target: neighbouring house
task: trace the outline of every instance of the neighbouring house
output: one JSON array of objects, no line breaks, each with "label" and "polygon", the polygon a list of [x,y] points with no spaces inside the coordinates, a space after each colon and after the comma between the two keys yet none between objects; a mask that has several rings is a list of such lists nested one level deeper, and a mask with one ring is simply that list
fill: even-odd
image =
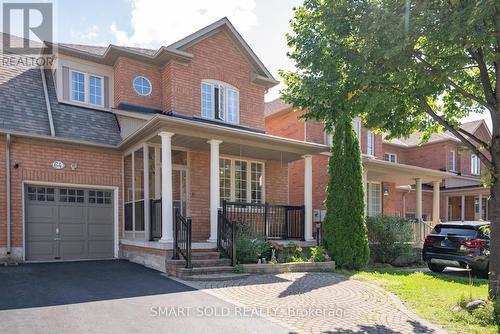
[{"label": "neighbouring house", "polygon": [[274,239],[312,240],[313,193],[312,182],[307,182],[302,200],[289,191],[289,177],[298,178],[298,171],[289,172],[289,163],[300,160],[309,166],[300,178],[308,180],[312,178],[312,157],[328,150],[322,141],[314,142],[275,136],[265,132],[264,96],[267,90],[278,83],[228,20],[224,18],[170,45],[155,49],[114,46],[98,46],[67,44],[54,44],[56,59],[51,68],[3,64],[0,69],[0,158],[4,167],[0,169],[0,256],[19,261],[43,261],[114,258],[127,258],[165,271],[165,258],[171,256],[174,245],[186,247],[187,235],[180,239],[179,229],[191,222],[189,245],[192,250],[216,250],[223,214],[237,214],[251,218],[254,230]]},{"label": "neighbouring house", "polygon": [[[425,144],[420,144],[421,133],[414,133],[409,138],[389,139],[364,127],[360,119],[354,119],[353,124],[360,143],[364,170],[364,182],[366,186],[366,212],[368,216],[379,215],[393,215],[436,223],[440,221],[475,220],[488,220],[488,205],[489,189],[482,186],[481,173],[484,167],[476,155],[467,150],[455,136],[448,132],[433,134]],[[266,103],[266,132],[274,135],[321,144],[331,145],[331,135],[325,133],[323,124],[311,120],[305,121],[299,118],[304,112],[295,110],[289,105],[279,99]],[[320,221],[324,216],[324,203],[329,175],[327,171],[329,152],[323,152],[313,157],[313,197],[314,221]],[[302,203],[304,181],[301,175],[304,171],[304,162],[296,161],[289,164],[289,191],[290,203]],[[480,120],[461,124],[462,129],[486,142],[491,141],[491,134],[484,121]]]}]

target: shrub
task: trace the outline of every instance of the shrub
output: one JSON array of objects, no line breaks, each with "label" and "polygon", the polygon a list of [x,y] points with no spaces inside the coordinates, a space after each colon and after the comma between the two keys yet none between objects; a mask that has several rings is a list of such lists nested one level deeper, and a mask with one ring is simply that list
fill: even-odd
[{"label": "shrub", "polygon": [[245,271],[244,267],[240,264],[238,264],[234,266],[233,271],[235,273],[244,273]]},{"label": "shrub", "polygon": [[[352,119],[343,113],[336,121],[331,150],[332,155],[329,160],[328,172],[330,177],[327,189],[327,196],[325,203],[327,211],[324,224],[324,237],[328,252],[337,265],[349,269],[359,269],[365,266],[369,259],[369,251],[366,226],[364,216],[364,191],[363,187],[361,157],[359,147],[359,143],[352,124]],[[327,124],[327,128],[332,129],[332,124]]]},{"label": "shrub", "polygon": [[237,224],[236,249],[236,258],[238,263],[256,263],[259,258],[265,257],[269,257],[271,248],[270,243],[265,240],[265,238],[252,236],[247,225],[241,223]]},{"label": "shrub", "polygon": [[311,255],[310,256],[309,260],[312,262],[323,262],[327,261],[327,257],[326,257],[324,248],[322,246],[318,246],[316,247],[311,247],[310,250]]},{"label": "shrub", "polygon": [[366,221],[370,243],[370,249],[371,259],[373,262],[384,263],[394,263],[398,257],[409,257],[411,253],[412,247],[411,243],[413,239],[413,231],[411,223],[397,216],[378,216],[374,217],[367,217]]}]

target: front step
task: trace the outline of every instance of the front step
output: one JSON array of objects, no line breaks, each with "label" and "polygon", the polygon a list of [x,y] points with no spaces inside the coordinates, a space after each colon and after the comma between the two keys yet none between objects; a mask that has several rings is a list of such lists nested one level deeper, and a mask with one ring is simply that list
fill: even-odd
[{"label": "front step", "polygon": [[181,278],[188,276],[197,275],[219,274],[224,273],[232,273],[234,272],[234,268],[230,266],[215,266],[211,267],[204,267],[182,268],[177,268],[177,276]]},{"label": "front step", "polygon": [[186,276],[181,279],[188,281],[223,281],[236,280],[245,278],[249,276],[249,274],[245,273],[222,273],[218,274],[203,274],[187,276]]},{"label": "front step", "polygon": [[202,260],[215,259],[219,259],[220,257],[220,253],[216,251],[193,251],[191,255],[192,256],[192,260]]}]

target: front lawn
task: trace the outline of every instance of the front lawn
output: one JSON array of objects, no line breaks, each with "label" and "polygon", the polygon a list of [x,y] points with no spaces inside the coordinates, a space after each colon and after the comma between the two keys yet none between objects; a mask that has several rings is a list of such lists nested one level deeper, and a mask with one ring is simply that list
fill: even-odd
[{"label": "front lawn", "polygon": [[353,272],[338,270],[338,273],[349,275],[351,279],[360,280],[378,285],[392,292],[400,298],[406,306],[420,316],[444,327],[451,333],[498,333],[498,327],[494,322],[492,302],[486,307],[471,313],[459,307],[460,303],[469,300],[471,294],[473,299],[487,299],[488,280],[473,279],[471,286],[467,277],[455,277],[444,274],[413,272],[393,268],[380,270]]}]

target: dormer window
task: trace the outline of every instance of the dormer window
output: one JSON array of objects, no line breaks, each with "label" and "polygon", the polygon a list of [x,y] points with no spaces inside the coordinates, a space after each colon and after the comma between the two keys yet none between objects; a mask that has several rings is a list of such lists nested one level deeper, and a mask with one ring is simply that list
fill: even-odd
[{"label": "dormer window", "polygon": [[230,123],[237,124],[239,123],[239,93],[237,89],[225,83],[207,80],[202,82],[201,89],[201,115],[205,118],[214,119]]},{"label": "dormer window", "polygon": [[104,81],[103,77],[79,71],[71,70],[71,93],[70,91],[71,100],[74,102],[84,103],[93,105],[103,107],[104,85],[103,81]]}]

